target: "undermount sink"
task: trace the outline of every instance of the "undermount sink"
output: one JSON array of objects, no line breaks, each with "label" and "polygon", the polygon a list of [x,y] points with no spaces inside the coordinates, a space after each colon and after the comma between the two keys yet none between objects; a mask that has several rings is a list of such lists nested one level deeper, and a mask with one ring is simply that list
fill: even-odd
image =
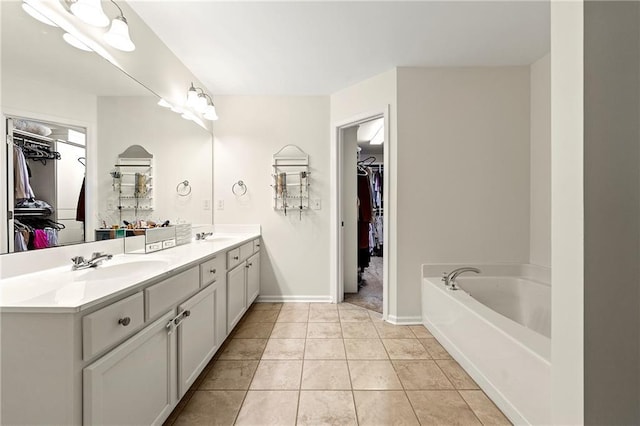
[{"label": "undermount sink", "polygon": [[220,242],[232,240],[237,239],[237,237],[233,236],[212,236],[208,237],[201,241],[217,242]]},{"label": "undermount sink", "polygon": [[109,264],[109,260],[96,267],[75,271],[74,281],[87,281],[113,279],[130,275],[136,275],[156,270],[163,269],[168,263],[162,260],[148,260],[143,260],[129,262]]}]

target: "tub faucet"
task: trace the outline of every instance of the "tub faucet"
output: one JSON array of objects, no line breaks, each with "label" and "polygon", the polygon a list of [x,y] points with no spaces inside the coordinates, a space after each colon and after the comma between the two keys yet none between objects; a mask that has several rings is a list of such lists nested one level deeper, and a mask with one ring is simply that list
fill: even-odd
[{"label": "tub faucet", "polygon": [[456,285],[456,278],[461,274],[467,272],[473,272],[478,274],[482,272],[478,268],[470,267],[462,267],[454,270],[447,274],[443,273],[442,281],[444,281],[446,286],[451,290],[458,290],[458,287]]},{"label": "tub faucet", "polygon": [[72,270],[77,270],[96,267],[104,261],[112,259],[113,255],[100,252],[93,252],[91,259],[87,260],[82,256],[76,256],[71,259],[73,263]]},{"label": "tub faucet", "polygon": [[213,232],[209,232],[207,233],[203,232],[201,233],[196,233],[196,240],[204,240],[208,237],[213,235]]}]

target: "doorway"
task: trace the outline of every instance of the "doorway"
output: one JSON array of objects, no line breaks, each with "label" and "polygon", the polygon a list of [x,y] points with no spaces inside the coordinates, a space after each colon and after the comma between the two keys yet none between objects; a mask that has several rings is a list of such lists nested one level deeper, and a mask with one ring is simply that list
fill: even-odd
[{"label": "doorway", "polygon": [[341,127],[339,131],[339,147],[341,160],[341,169],[339,186],[341,202],[342,249],[339,261],[342,266],[343,301],[383,314],[384,308],[384,283],[385,271],[384,252],[385,218],[384,213],[385,119],[382,115],[372,117]]}]

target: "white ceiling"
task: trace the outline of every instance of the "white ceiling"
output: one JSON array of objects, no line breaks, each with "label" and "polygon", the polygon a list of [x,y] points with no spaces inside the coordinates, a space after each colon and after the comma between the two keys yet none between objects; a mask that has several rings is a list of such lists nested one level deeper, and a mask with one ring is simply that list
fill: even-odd
[{"label": "white ceiling", "polygon": [[132,1],[128,3],[185,65],[215,94],[326,95],[397,66],[493,66],[530,64],[549,51],[549,1],[470,1],[391,1],[387,2],[293,1],[280,2],[262,1]]}]

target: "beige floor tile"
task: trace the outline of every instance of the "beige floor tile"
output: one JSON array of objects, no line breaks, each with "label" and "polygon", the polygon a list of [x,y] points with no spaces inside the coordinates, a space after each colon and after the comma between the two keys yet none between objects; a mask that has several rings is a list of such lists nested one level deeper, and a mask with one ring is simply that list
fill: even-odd
[{"label": "beige floor tile", "polygon": [[430,357],[426,350],[418,340],[414,338],[412,339],[381,339],[391,359],[430,359]]},{"label": "beige floor tile", "polygon": [[353,390],[401,390],[402,386],[390,361],[375,361],[349,360],[348,363]]},{"label": "beige floor tile", "polygon": [[[244,322],[237,327],[234,333],[233,338],[269,338],[274,325],[274,323],[270,322]],[[255,311],[258,312],[264,312],[262,311]],[[269,311],[263,311],[266,312],[271,312]]]},{"label": "beige floor tile", "polygon": [[302,361],[288,361],[262,360],[259,365],[252,380],[250,390],[296,390],[300,389],[302,366]]},{"label": "beige floor tile", "polygon": [[358,420],[360,426],[378,426],[382,425],[399,426],[420,425],[404,391],[354,391],[354,395]]},{"label": "beige floor tile", "polygon": [[342,311],[347,310],[358,310],[367,311],[367,310],[359,306],[348,303],[339,303],[341,304],[337,304],[338,310]]},{"label": "beige floor tile", "polygon": [[341,330],[340,323],[309,323],[307,330],[307,339],[322,338],[342,338],[342,334]]},{"label": "beige floor tile", "polygon": [[281,310],[305,310],[309,311],[310,303],[304,302],[290,302],[286,303],[283,303]]},{"label": "beige floor tile", "polygon": [[280,310],[282,306],[282,303],[264,302],[257,302],[252,305],[251,309],[256,310]]},{"label": "beige floor tile", "polygon": [[355,407],[352,395],[350,391],[301,391],[298,413],[297,424],[301,426],[308,425],[316,426],[327,425],[352,425],[357,426]]},{"label": "beige floor tile", "polygon": [[246,391],[196,391],[186,406],[182,411],[174,424],[178,426],[209,425],[233,425],[243,400]]},{"label": "beige floor tile", "polygon": [[340,316],[340,321],[344,323],[349,322],[372,322],[367,310],[339,310]]},{"label": "beige floor tile", "polygon": [[454,387],[434,361],[430,360],[397,360],[392,361],[398,375],[405,389],[418,390],[445,390],[454,389]]},{"label": "beige floor tile", "polygon": [[309,322],[339,322],[338,310],[310,310],[309,315]]},{"label": "beige floor tile", "polygon": [[373,360],[371,359],[385,360],[389,359],[386,351],[380,339],[344,339],[347,358],[350,359]]},{"label": "beige floor tile", "polygon": [[407,394],[421,424],[447,425],[481,425],[480,422],[457,391],[407,391]]},{"label": "beige floor tile", "polygon": [[311,303],[309,307],[310,307],[310,312],[316,311],[337,311],[337,304],[327,303]]},{"label": "beige floor tile", "polygon": [[261,359],[303,359],[305,342],[305,339],[269,339],[267,343]]},{"label": "beige floor tile", "polygon": [[168,418],[164,421],[163,426],[171,426],[175,423],[177,419],[192,397],[195,393],[195,390],[190,389],[185,393],[171,413]]},{"label": "beige floor tile", "polygon": [[430,338],[434,337],[432,335],[427,329],[424,325],[411,325],[413,326],[409,326],[409,327],[417,338]]},{"label": "beige floor tile", "polygon": [[380,338],[401,339],[412,338],[416,337],[408,326],[401,326],[390,324],[386,322],[373,322],[375,326]]},{"label": "beige floor tile", "polygon": [[467,403],[475,414],[484,425],[510,425],[510,422],[503,414],[483,392],[479,390],[472,390],[468,391],[460,391],[461,396]]},{"label": "beige floor tile", "polygon": [[258,365],[258,361],[252,360],[217,360],[209,371],[200,385],[198,390],[247,390]]},{"label": "beige floor tile", "polygon": [[307,327],[307,323],[286,323],[276,322],[269,338],[306,338]]},{"label": "beige floor tile", "polygon": [[302,389],[311,390],[351,390],[351,384],[347,362],[343,360],[305,360],[304,365],[302,379]]},{"label": "beige floor tile", "polygon": [[309,339],[306,341],[304,357],[306,359],[338,360],[342,360],[346,359],[344,343],[342,339]]},{"label": "beige floor tile", "polygon": [[361,338],[379,338],[375,328],[371,321],[368,322],[345,322],[341,323],[342,331],[344,339]]},{"label": "beige floor tile", "polygon": [[437,360],[436,362],[441,369],[451,382],[456,389],[469,389],[474,390],[479,388],[475,382],[457,362],[453,360]]},{"label": "beige floor tile", "polygon": [[245,323],[263,323],[268,322],[266,323],[271,323],[275,322],[278,317],[279,311],[277,310],[253,310],[247,313],[246,313],[242,320],[244,324]]},{"label": "beige floor tile", "polygon": [[383,318],[381,313],[376,312],[372,311],[370,311],[368,312],[370,317],[373,322],[383,322]]},{"label": "beige floor tile", "polygon": [[425,339],[418,339],[433,359],[452,359],[448,352],[443,348],[435,338],[429,338]]},{"label": "beige floor tile", "polygon": [[271,425],[284,426],[296,424],[296,414],[298,403],[298,391],[248,391],[236,422],[236,425],[264,426]]},{"label": "beige floor tile", "polygon": [[286,310],[283,308],[279,313],[277,318],[277,322],[294,323],[304,323],[308,322],[309,313],[308,309],[306,310],[299,310],[293,309]]},{"label": "beige floor tile", "polygon": [[232,339],[220,355],[219,359],[224,360],[237,360],[250,359],[259,360],[267,343],[267,339]]}]

